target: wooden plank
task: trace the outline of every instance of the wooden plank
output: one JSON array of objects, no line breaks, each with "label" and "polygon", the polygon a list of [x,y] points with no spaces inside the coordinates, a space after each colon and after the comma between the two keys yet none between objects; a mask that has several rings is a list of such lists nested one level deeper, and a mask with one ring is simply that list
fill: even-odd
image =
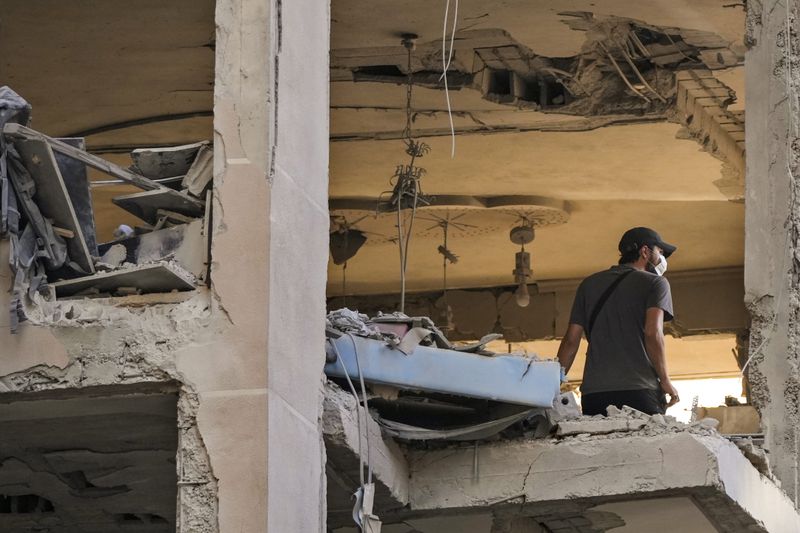
[{"label": "wooden plank", "polygon": [[48,143],[42,140],[25,140],[16,142],[15,146],[22,157],[25,165],[36,185],[36,193],[33,198],[40,210],[43,216],[51,220],[55,226],[72,232],[76,237],[66,241],[69,257],[86,272],[93,273],[94,269],[92,257],[89,251],[78,219],[53,153]]},{"label": "wooden plank", "polygon": [[158,209],[165,210],[200,219],[205,211],[203,202],[199,200],[194,200],[185,195],[171,189],[146,191],[112,198],[114,204],[127,211],[151,225],[155,225],[158,221]]},{"label": "wooden plank", "polygon": [[184,274],[168,264],[161,263],[141,266],[129,269],[103,272],[90,276],[56,282],[51,284],[56,292],[57,297],[71,296],[86,291],[92,291],[98,293],[113,293],[116,289],[126,287],[135,287],[143,293],[165,292],[194,290],[195,286],[194,282]]}]

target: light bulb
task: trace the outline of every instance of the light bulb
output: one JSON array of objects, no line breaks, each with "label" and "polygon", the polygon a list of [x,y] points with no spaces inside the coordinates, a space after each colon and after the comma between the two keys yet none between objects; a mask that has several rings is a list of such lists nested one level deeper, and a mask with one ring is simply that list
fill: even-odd
[{"label": "light bulb", "polygon": [[523,280],[515,292],[515,298],[516,302],[519,307],[527,307],[530,302],[530,296],[528,290],[527,285]]}]

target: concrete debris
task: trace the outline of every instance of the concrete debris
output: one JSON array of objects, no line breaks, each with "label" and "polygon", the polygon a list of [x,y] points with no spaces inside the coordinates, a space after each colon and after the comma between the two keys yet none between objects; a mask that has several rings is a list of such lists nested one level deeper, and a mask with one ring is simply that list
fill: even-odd
[{"label": "concrete debris", "polygon": [[737,439],[734,442],[744,455],[757,470],[763,475],[771,479],[774,477],[770,470],[769,459],[767,453],[763,448],[756,445],[751,438],[746,438],[744,439]]},{"label": "concrete debris", "polygon": [[[713,70],[742,65],[744,58],[743,47],[710,32],[651,25],[641,21],[622,17],[596,15],[590,12],[561,12],[562,22],[577,31],[585,32],[585,40],[579,54],[571,57],[548,57],[537,54],[501,29],[477,29],[461,31],[447,75],[448,88],[479,90],[486,100],[521,108],[571,115],[662,114],[674,107],[676,93],[675,72],[688,68],[702,67]],[[333,80],[405,83],[407,74],[405,53],[398,49],[397,54],[382,48],[361,50],[333,50],[331,63]],[[444,88],[438,51],[441,43],[437,40],[418,44],[411,66],[413,84],[438,89]]]},{"label": "concrete debris", "polygon": [[679,421],[672,416],[657,414],[651,416],[624,405],[621,410],[611,405],[607,410],[608,416],[599,415],[590,417],[586,416],[576,419],[559,421],[556,433],[557,438],[576,438],[580,440],[586,440],[594,438],[610,438],[627,435],[634,433],[646,436],[651,436],[686,431],[694,434],[705,435],[718,435],[716,428],[720,422],[711,418],[704,418],[693,423],[687,424]]},{"label": "concrete debris", "polygon": [[342,308],[328,313],[326,320],[326,327],[334,329],[342,333],[350,333],[369,338],[382,339],[384,335],[374,326],[369,324],[369,318],[365,315],[346,308]]},{"label": "concrete debris", "polygon": [[[21,320],[27,320],[31,305],[54,297],[97,296],[126,296],[146,293],[193,290],[197,281],[203,278],[207,270],[207,235],[203,220],[207,213],[205,198],[213,173],[211,144],[207,141],[179,147],[137,150],[131,155],[135,165],[129,170],[86,152],[83,138],[55,139],[27,127],[31,107],[6,86],[0,90],[0,158],[9,163],[1,166],[0,185],[0,236],[11,239],[10,260],[14,281],[10,325],[13,333]],[[145,191],[112,199],[148,224],[136,230],[122,224],[125,231],[114,237],[118,242],[97,245],[87,170],[88,165],[122,181]],[[182,191],[171,188],[154,179],[177,177],[174,182]]]},{"label": "concrete debris", "polygon": [[125,246],[118,244],[113,244],[100,258],[100,262],[113,268],[119,267],[126,260],[127,252]]},{"label": "concrete debris", "polygon": [[646,425],[646,421],[637,419],[615,418],[609,418],[595,419],[594,418],[587,420],[564,421],[558,423],[557,434],[560,437],[583,434],[601,434],[617,432],[634,431],[641,429]]},{"label": "concrete debris", "polygon": [[165,178],[186,175],[200,152],[210,144],[207,140],[199,143],[163,148],[154,148],[136,149],[131,152],[131,158],[133,162],[133,170],[146,177],[152,179]]}]

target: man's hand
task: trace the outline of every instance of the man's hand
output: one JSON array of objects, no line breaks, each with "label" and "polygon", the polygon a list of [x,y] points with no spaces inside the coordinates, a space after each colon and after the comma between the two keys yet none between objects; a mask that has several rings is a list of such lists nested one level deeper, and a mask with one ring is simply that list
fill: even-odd
[{"label": "man's hand", "polygon": [[666,407],[671,407],[680,401],[680,399],[676,388],[674,387],[669,379],[660,381],[661,389],[665,394],[669,396],[669,400]]}]

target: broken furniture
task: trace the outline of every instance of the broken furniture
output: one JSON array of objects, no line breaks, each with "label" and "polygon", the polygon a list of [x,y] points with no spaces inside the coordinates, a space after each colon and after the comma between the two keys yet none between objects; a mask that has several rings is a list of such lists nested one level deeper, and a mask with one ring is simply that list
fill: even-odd
[{"label": "broken furniture", "polygon": [[[156,181],[144,175],[121,167],[85,151],[83,138],[55,139],[20,124],[10,121],[3,125],[2,149],[11,153],[9,175],[11,184],[21,204],[22,221],[17,231],[28,236],[32,227],[36,237],[26,236],[16,251],[26,255],[19,267],[42,261],[37,280],[45,275],[57,297],[120,295],[194,290],[196,281],[206,275],[208,246],[203,241],[207,211],[206,197],[211,184],[213,160],[209,141],[168,149],[136,150],[134,171],[141,165],[158,178],[169,178]],[[86,169],[87,165],[144,191],[112,199],[116,203],[147,223],[135,236],[98,246]],[[159,164],[169,159],[166,154],[172,154],[172,165]],[[172,189],[166,183],[175,184],[183,190]]]}]

